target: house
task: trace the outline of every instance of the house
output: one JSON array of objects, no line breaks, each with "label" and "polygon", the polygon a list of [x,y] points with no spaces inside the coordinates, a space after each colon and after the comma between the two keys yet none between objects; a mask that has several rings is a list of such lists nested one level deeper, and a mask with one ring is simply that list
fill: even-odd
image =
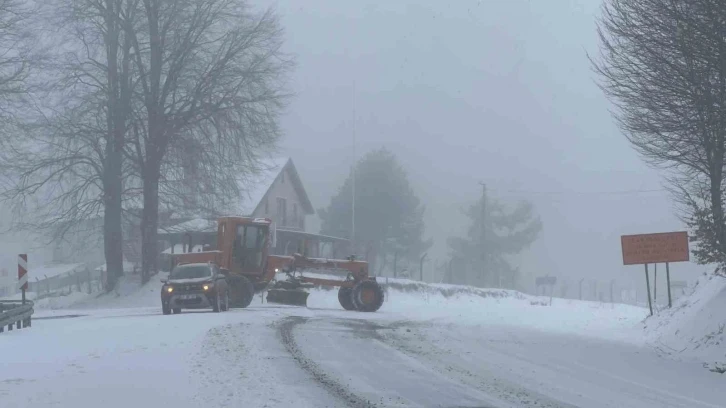
[{"label": "house", "polygon": [[292,160],[288,158],[272,160],[263,164],[263,170],[257,176],[240,186],[240,190],[244,190],[240,204],[240,214],[255,217],[263,217],[272,219],[278,229],[305,231],[306,216],[314,214],[315,212]]},{"label": "house", "polygon": [[[234,215],[272,219],[276,230],[276,245],[272,250],[273,254],[289,255],[297,252],[313,257],[337,257],[346,255],[348,239],[317,234],[306,230],[306,219],[315,213],[300,176],[291,158],[280,158],[267,161],[261,166],[262,170],[240,183],[241,196]],[[179,221],[158,229],[159,238],[164,242],[165,249],[160,265],[169,265],[169,254],[203,250],[206,245],[216,248],[216,217],[198,217]]]}]

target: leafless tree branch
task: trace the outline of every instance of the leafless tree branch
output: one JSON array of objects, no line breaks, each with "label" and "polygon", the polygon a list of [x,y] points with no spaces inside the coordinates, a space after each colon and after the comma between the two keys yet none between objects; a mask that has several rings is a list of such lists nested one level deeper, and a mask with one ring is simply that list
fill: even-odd
[{"label": "leafless tree branch", "polygon": [[210,216],[231,206],[235,197],[239,197],[239,177],[259,165],[259,158],[274,148],[279,138],[278,118],[288,98],[286,75],[292,67],[292,60],[281,51],[282,33],[276,14],[271,10],[260,13],[253,12],[246,2],[234,0],[143,0],[144,25],[131,33],[134,51],[134,62],[140,79],[135,96],[140,108],[138,115],[145,125],[132,132],[136,139],[127,146],[132,150],[126,157],[136,160],[143,197],[143,256],[142,269],[145,277],[156,268],[158,213],[160,207],[187,208]]},{"label": "leafless tree branch", "polygon": [[[598,26],[601,48],[598,61],[593,61],[594,70],[599,76],[601,86],[615,106],[614,115],[627,139],[645,161],[666,171],[667,179],[685,220],[706,210],[713,233],[708,236],[716,241],[708,245],[719,250],[722,260],[726,260],[726,230],[723,205],[723,172],[726,147],[726,52],[726,4],[717,0],[606,0]],[[698,257],[702,262],[712,262],[714,257]],[[696,230],[701,227],[691,223]]]}]

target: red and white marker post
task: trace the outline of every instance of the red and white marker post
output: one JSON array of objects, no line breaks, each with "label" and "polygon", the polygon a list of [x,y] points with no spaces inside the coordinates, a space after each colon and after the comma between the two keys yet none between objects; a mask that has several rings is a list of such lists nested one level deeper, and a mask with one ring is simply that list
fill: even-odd
[{"label": "red and white marker post", "polygon": [[22,301],[25,305],[26,297],[26,291],[28,287],[28,279],[27,268],[28,270],[27,261],[27,254],[18,254],[18,285],[22,292]]}]

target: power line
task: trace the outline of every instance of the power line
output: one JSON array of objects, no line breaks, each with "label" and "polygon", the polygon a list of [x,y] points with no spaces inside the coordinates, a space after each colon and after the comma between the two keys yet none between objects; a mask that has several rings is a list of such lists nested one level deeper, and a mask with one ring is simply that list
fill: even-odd
[{"label": "power line", "polygon": [[608,191],[536,191],[524,190],[502,189],[494,188],[492,189],[502,193],[549,195],[631,195],[651,193],[662,192],[666,192],[669,190],[663,189],[654,189],[632,190]]}]

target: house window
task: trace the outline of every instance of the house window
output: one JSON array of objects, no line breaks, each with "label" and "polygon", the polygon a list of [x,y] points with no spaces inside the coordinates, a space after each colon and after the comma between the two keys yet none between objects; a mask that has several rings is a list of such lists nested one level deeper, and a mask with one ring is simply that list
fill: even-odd
[{"label": "house window", "polygon": [[298,221],[298,207],[297,203],[293,203],[293,207],[292,222],[294,226]]},{"label": "house window", "polygon": [[269,213],[269,201],[266,197],[264,200],[265,200],[264,207],[264,211],[265,215],[268,215]]},{"label": "house window", "polygon": [[278,197],[277,200],[277,221],[283,226],[287,225],[286,203],[286,199]]}]

